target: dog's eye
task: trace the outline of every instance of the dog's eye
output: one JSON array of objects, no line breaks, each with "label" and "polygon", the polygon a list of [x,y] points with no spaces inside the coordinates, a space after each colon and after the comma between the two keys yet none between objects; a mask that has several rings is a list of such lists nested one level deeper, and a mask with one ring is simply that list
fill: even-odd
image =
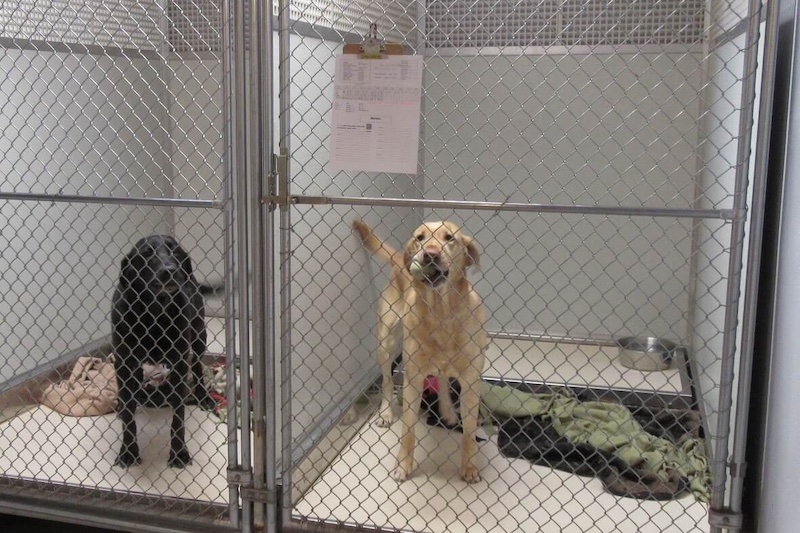
[{"label": "dog's eye", "polygon": [[416,237],[417,241],[423,241],[425,237],[424,234],[420,234]]},{"label": "dog's eye", "polygon": [[453,235],[448,233],[444,237],[445,241],[450,241],[454,239]]}]

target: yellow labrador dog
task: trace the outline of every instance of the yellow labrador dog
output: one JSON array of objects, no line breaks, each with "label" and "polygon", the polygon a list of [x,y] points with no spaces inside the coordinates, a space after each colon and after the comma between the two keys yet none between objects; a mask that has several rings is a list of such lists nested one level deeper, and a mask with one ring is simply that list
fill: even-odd
[{"label": "yellow labrador dog", "polygon": [[402,324],[404,379],[402,398],[402,430],[396,468],[391,474],[398,482],[407,479],[412,471],[414,462],[415,433],[425,378],[430,375],[439,377],[440,387],[439,402],[442,419],[451,426],[459,422],[447,388],[448,378],[456,378],[462,387],[460,401],[463,427],[461,477],[469,483],[480,481],[476,460],[477,451],[476,434],[479,414],[480,388],[486,338],[481,300],[466,277],[466,269],[478,262],[479,253],[474,241],[451,222],[427,222],[417,228],[401,253],[381,241],[364,221],[356,220],[352,224],[368,250],[391,265],[390,280],[379,301],[378,341],[378,360],[382,370],[383,397],[377,425],[387,427],[393,422],[394,416],[390,405],[393,395],[393,384],[391,374],[392,357],[396,352],[397,331]]}]

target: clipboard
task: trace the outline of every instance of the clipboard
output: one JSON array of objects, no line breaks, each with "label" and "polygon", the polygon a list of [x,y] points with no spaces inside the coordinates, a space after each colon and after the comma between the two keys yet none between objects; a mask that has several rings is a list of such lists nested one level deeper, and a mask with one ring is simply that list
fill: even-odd
[{"label": "clipboard", "polygon": [[417,174],[419,165],[420,112],[421,107],[423,58],[402,44],[385,42],[377,37],[377,24],[372,23],[363,43],[344,44],[343,53],[336,57],[331,117],[330,154],[329,165],[332,170],[339,171]]}]

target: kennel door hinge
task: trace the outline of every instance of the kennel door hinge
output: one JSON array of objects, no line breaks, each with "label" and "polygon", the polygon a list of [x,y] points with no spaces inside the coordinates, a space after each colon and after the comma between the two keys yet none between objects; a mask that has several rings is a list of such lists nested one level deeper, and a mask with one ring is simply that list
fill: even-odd
[{"label": "kennel door hinge", "polygon": [[733,530],[741,530],[743,523],[743,515],[732,511],[726,508],[721,510],[717,509],[709,509],[709,516],[708,520],[710,525],[719,528]]}]

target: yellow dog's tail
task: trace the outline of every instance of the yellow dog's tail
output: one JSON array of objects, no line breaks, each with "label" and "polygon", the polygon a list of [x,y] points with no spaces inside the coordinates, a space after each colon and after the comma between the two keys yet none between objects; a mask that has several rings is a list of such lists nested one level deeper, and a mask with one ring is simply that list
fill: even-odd
[{"label": "yellow dog's tail", "polygon": [[403,254],[393,248],[378,238],[374,233],[371,227],[361,220],[357,219],[352,222],[353,228],[359,235],[366,249],[383,261],[403,269],[404,265]]}]

